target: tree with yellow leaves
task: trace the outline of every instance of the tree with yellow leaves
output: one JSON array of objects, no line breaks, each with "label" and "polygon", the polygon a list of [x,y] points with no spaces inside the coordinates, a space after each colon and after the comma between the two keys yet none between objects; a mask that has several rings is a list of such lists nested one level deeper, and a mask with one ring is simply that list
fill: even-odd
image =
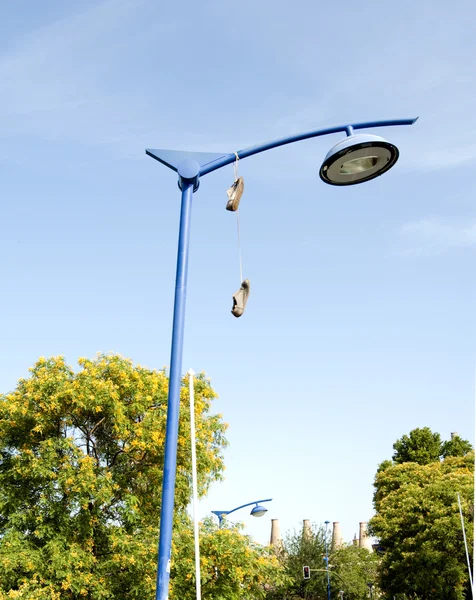
[{"label": "tree with yellow leaves", "polygon": [[[77,373],[60,357],[38,360],[27,379],[20,380],[15,391],[0,396],[0,599],[17,598],[32,600],[81,599],[87,600],[149,598],[154,595],[167,403],[168,379],[165,372],[149,370],[117,355],[98,355],[94,360],[80,359]],[[211,403],[216,394],[203,374],[196,377],[196,427],[199,492],[204,495],[212,482],[221,478],[223,467],[222,450],[226,444],[224,436],[226,426],[219,415],[211,414]],[[178,520],[182,519],[191,495],[188,388],[184,381],[179,431],[175,503]]]},{"label": "tree with yellow leaves", "polygon": [[[263,546],[255,542],[241,531],[241,526],[226,523],[222,528],[210,518],[200,524],[201,590],[202,600],[258,600],[267,598],[270,591],[282,586],[289,581],[283,564],[270,546]],[[173,542],[170,600],[192,600],[196,599],[193,533],[191,523],[183,523],[179,526]]]}]

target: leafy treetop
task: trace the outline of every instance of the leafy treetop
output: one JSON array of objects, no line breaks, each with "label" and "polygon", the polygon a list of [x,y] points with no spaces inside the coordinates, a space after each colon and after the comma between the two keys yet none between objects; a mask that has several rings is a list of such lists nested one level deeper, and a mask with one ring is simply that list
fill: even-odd
[{"label": "leafy treetop", "polygon": [[409,462],[415,462],[423,465],[432,462],[438,461],[441,453],[441,439],[439,433],[434,433],[427,427],[422,428],[417,428],[411,431],[409,435],[405,435],[394,443],[393,447],[394,449],[393,461],[398,464]]},{"label": "leafy treetop", "polygon": [[463,439],[456,434],[452,434],[451,440],[442,442],[440,434],[432,432],[429,427],[413,429],[408,435],[404,435],[392,445],[395,451],[392,458],[395,464],[401,464],[409,462],[413,462],[423,465],[438,461],[451,456],[464,456],[472,451],[472,446],[468,441]]},{"label": "leafy treetop", "polygon": [[[283,565],[271,548],[260,545],[241,532],[241,525],[228,525],[221,527],[211,519],[206,519],[200,526],[201,597],[205,600],[262,600],[273,590],[284,585],[288,580]],[[174,541],[173,557],[171,572],[171,599],[182,600],[192,600],[196,599],[195,582],[195,564],[192,523],[185,523],[179,529]]]},{"label": "leafy treetop", "polygon": [[370,534],[378,538],[383,551],[379,580],[380,589],[389,597],[429,600],[463,600],[470,593],[463,537],[456,494],[460,494],[469,548],[473,545],[474,459],[470,443],[454,435],[449,442],[441,443],[439,434],[433,434],[429,428],[414,430],[394,445],[396,451],[393,462],[387,460],[380,464],[375,479],[374,505],[376,513],[369,523]]},{"label": "leafy treetop", "polygon": [[[40,358],[32,368],[29,378],[20,380],[14,392],[0,396],[0,598],[70,599],[137,598],[150,597],[154,590],[167,405],[168,379],[165,372],[146,369],[118,355],[98,355],[96,359],[79,358],[80,369],[76,372],[60,357]],[[211,414],[211,403],[216,394],[204,374],[196,377],[196,425],[199,490],[203,495],[213,481],[220,478],[223,470],[222,450],[226,444],[224,434],[226,427],[219,415]],[[188,388],[183,381],[177,461],[176,507],[179,520],[191,497],[191,481]]]}]

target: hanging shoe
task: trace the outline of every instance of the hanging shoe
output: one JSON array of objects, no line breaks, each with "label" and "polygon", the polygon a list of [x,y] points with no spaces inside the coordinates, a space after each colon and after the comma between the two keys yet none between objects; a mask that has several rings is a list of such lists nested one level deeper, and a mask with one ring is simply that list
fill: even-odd
[{"label": "hanging shoe", "polygon": [[249,296],[250,290],[250,283],[248,279],[245,279],[242,283],[240,289],[233,296],[233,306],[231,311],[234,316],[238,318],[243,314]]},{"label": "hanging shoe", "polygon": [[244,182],[243,177],[238,177],[233,184],[227,191],[228,201],[226,206],[226,210],[232,211],[236,211],[238,208],[240,200],[244,190]]}]

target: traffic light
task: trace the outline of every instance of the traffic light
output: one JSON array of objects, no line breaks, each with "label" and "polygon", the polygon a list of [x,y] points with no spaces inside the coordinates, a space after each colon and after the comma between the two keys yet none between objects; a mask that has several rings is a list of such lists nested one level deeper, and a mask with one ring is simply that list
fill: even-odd
[{"label": "traffic light", "polygon": [[303,578],[306,579],[310,579],[310,567],[308,566],[303,566]]}]

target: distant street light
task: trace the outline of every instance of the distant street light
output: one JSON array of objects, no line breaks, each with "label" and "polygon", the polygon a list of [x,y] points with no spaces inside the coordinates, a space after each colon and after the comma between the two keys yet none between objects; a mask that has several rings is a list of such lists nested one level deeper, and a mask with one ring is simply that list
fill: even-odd
[{"label": "distant street light", "polygon": [[328,547],[328,526],[330,523],[329,521],[325,521],[326,528],[325,533],[325,552],[326,554],[325,559],[326,563],[327,581],[327,592],[328,600],[331,600],[330,576],[329,568]]},{"label": "distant street light", "polygon": [[269,502],[273,499],[265,499],[251,502],[240,506],[231,510],[227,511],[210,511],[218,517],[219,521],[219,525],[222,526],[222,524],[224,517],[236,511],[248,506],[255,505],[250,512],[250,515],[256,517],[261,517],[267,512],[267,508],[259,504],[260,503]]}]

